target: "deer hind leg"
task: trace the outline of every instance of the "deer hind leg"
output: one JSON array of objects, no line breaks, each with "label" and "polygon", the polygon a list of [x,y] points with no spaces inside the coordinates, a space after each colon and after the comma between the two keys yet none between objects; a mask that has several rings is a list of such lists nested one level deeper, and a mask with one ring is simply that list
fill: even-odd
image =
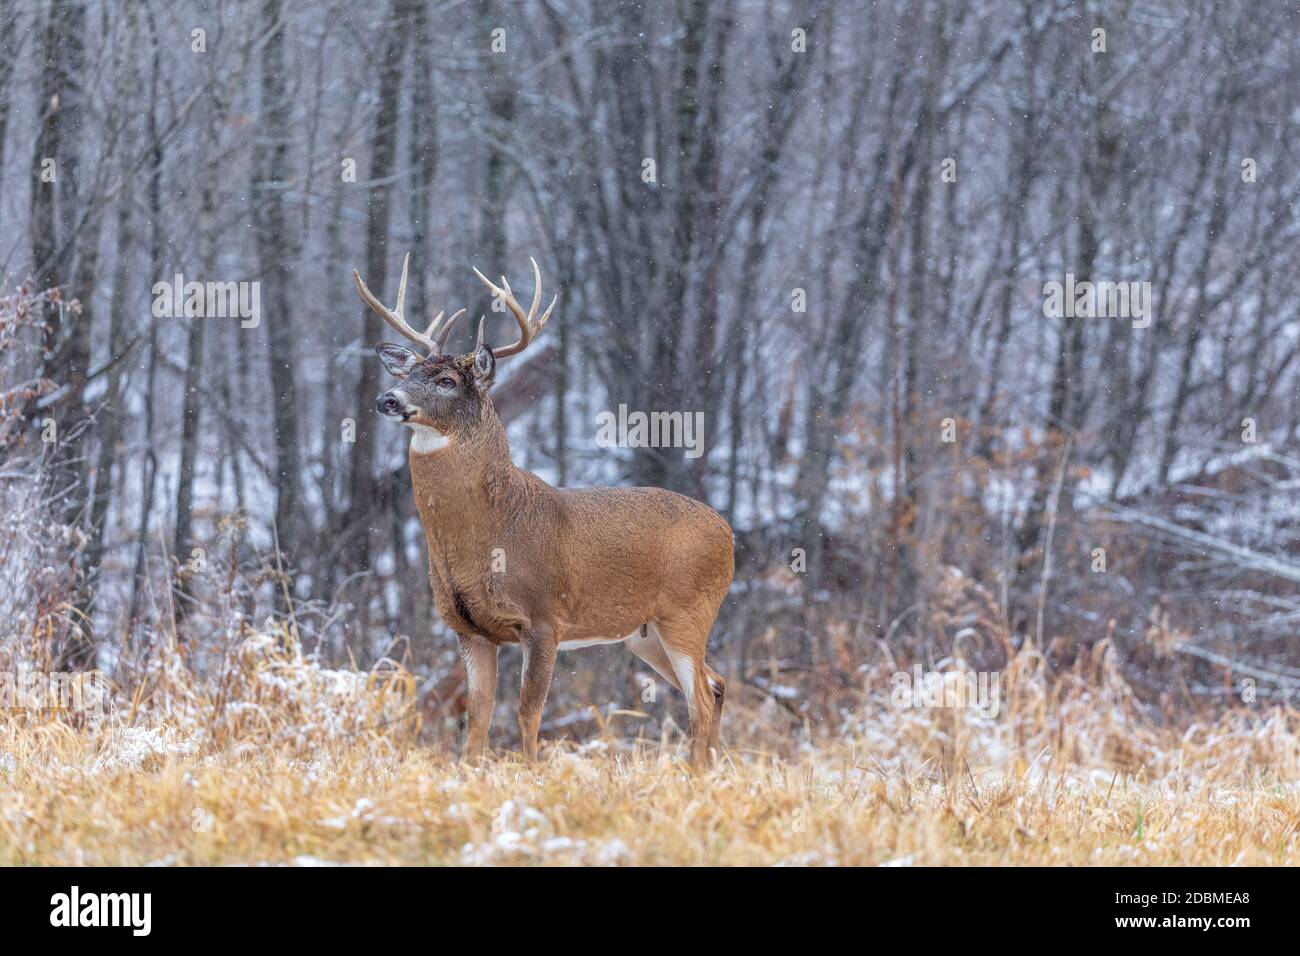
[{"label": "deer hind leg", "polygon": [[664,680],[681,691],[681,685],[674,671],[673,666],[656,632],[652,633],[650,629],[654,625],[646,624],[627,639],[627,646],[632,653],[647,664]]},{"label": "deer hind leg", "polygon": [[533,631],[524,636],[521,641],[523,652],[523,662],[518,722],[523,753],[530,762],[536,759],[538,733],[545,702],[551,684],[558,646],[549,633]]},{"label": "deer hind leg", "polygon": [[726,687],[725,680],[705,662],[704,670],[714,701],[713,713],[708,738],[708,745],[714,756],[721,755],[720,738],[721,721]]},{"label": "deer hind leg", "polygon": [[715,697],[705,665],[703,649],[707,638],[707,630],[701,635],[697,626],[687,620],[657,620],[650,625],[658,637],[680,688],[686,698],[690,725],[691,749],[691,766],[696,769],[702,769],[707,763],[713,722]]},{"label": "deer hind leg", "polygon": [[[653,633],[648,630],[656,625],[648,624],[629,637],[627,643],[630,650],[659,674],[662,678],[680,691],[682,687],[673,670],[673,666],[658,635],[657,628]],[[721,716],[725,693],[725,680],[705,662],[704,670],[715,703],[708,738],[710,750],[720,754],[720,734]]]},{"label": "deer hind leg", "polygon": [[492,714],[494,708],[497,671],[497,646],[485,638],[458,636],[459,649],[466,670],[468,690],[467,737],[463,755],[464,759],[475,760],[481,756],[486,748]]}]

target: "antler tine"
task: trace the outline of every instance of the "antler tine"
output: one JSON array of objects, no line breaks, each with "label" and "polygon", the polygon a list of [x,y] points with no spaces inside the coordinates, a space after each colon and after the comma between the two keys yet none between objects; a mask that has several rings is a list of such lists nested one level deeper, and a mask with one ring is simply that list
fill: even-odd
[{"label": "antler tine", "polygon": [[513,295],[506,278],[502,276],[500,288],[494,284],[475,268],[474,272],[487,287],[504,303],[514,316],[520,328],[520,339],[512,345],[493,350],[494,356],[499,359],[517,354],[525,349],[541,330],[550,315],[559,296],[554,297],[551,303],[540,319],[536,319],[541,297],[541,281],[540,270],[534,259],[530,256],[535,278],[535,288],[533,300],[527,315]]},{"label": "antler tine", "polygon": [[535,285],[534,296],[529,311],[529,317],[530,323],[536,315],[541,298],[541,278],[539,268],[534,258],[530,256],[530,262],[534,271]]},{"label": "antler tine", "polygon": [[409,266],[409,252],[404,258],[395,309],[389,310],[368,288],[357,270],[353,270],[354,281],[359,293],[368,306],[399,334],[423,347],[430,356],[442,353],[451,327],[465,310],[460,310],[451,316],[441,327],[441,333],[436,341],[432,336],[442,322],[443,315],[441,311],[424,333],[420,333],[409,325],[404,316],[404,312]]},{"label": "antler tine", "polygon": [[540,271],[534,259],[530,257],[535,277],[535,291],[534,298],[529,311],[530,324],[532,328],[533,338],[541,331],[548,319],[558,299],[558,294],[553,297],[545,312],[534,323],[532,319],[536,314],[541,298],[541,280]]},{"label": "antler tine", "polygon": [[409,259],[410,253],[408,252],[404,257],[402,271],[399,283],[396,305],[394,312],[399,319],[405,321],[404,312],[404,308],[408,276]]},{"label": "antler tine", "polygon": [[[440,333],[435,341],[437,353],[444,354],[446,350],[446,343],[451,330],[458,319],[467,311],[463,308],[454,313],[442,324]],[[444,317],[440,311],[438,315],[430,325],[425,334],[431,337]]]},{"label": "antler tine", "polygon": [[553,298],[543,314],[537,321],[535,334],[540,333],[550,316],[558,299],[558,293]]}]

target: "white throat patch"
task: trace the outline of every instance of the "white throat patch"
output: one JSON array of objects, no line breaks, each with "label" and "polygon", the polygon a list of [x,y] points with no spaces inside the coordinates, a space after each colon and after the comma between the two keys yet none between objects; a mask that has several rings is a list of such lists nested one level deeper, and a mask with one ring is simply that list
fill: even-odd
[{"label": "white throat patch", "polygon": [[427,454],[435,452],[450,444],[450,438],[427,425],[413,423],[408,425],[412,430],[412,434],[409,449],[412,454]]}]

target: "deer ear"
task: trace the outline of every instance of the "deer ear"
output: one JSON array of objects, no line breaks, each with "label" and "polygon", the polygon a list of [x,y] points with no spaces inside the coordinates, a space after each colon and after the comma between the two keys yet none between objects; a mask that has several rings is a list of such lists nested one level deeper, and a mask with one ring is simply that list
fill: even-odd
[{"label": "deer ear", "polygon": [[387,371],[396,377],[402,379],[407,378],[416,365],[423,360],[417,353],[398,345],[387,343],[376,344],[375,349]]},{"label": "deer ear", "polygon": [[496,360],[491,348],[481,342],[477,346],[473,355],[474,363],[473,370],[477,387],[481,390],[485,390],[491,386],[495,374]]}]

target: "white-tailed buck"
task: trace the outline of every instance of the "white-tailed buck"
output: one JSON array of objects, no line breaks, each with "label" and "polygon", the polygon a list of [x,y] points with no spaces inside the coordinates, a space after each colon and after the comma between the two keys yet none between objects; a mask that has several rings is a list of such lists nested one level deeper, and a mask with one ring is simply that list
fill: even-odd
[{"label": "white-tailed buck", "polygon": [[380,359],[401,384],[377,397],[378,412],[411,428],[409,463],[418,511],[426,534],[432,588],[440,616],[456,632],[468,677],[468,757],[483,753],[494,707],[498,648],[508,643],[522,646],[523,662],[518,721],[524,754],[535,759],[539,726],[558,650],[621,642],[687,697],[693,766],[701,766],[718,743],[725,682],[705,661],[707,638],[733,577],[733,537],[728,523],[707,505],[658,488],[557,489],[512,463],[506,435],[489,395],[498,361],[525,351],[546,323],[555,301],[538,317],[542,278],[534,260],[535,292],[526,314],[502,277],[500,288],[474,272],[512,313],[520,329],[519,341],[500,349],[488,346],[480,318],[476,348],[466,355],[446,354],[447,336],[464,309],[444,321],[442,312],[422,334],[403,317],[408,265],[404,261],[395,310],[383,306],[354,270],[357,290],[368,305],[401,335],[419,345],[423,354],[390,343],[376,346]]}]

